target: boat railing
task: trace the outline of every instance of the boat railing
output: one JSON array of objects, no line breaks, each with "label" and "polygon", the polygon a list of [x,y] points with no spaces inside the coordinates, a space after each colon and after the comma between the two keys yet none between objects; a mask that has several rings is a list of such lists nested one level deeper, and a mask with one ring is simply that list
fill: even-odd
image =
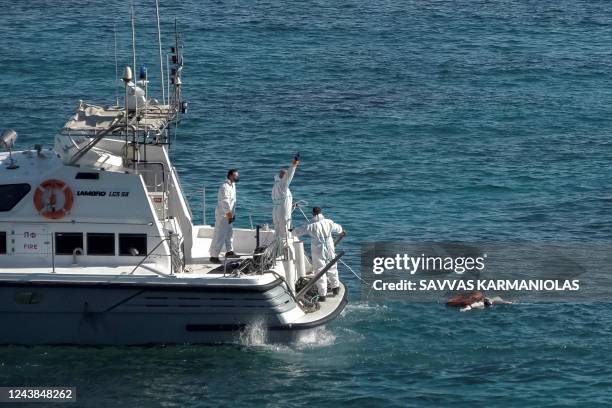
[{"label": "boat railing", "polygon": [[[175,263],[171,258],[171,270],[170,274],[165,273],[153,268],[143,266],[144,262],[166,241],[171,245],[173,237],[172,232],[168,237],[164,237],[158,242],[156,246],[147,253],[144,257],[132,270],[129,274],[130,275],[134,274],[136,270],[142,267],[147,270],[152,272],[160,276],[167,277],[173,276],[175,272]],[[174,258],[172,250],[168,256]]]},{"label": "boat railing", "polygon": [[148,192],[167,192],[167,179],[166,170],[164,164],[160,162],[139,162],[135,171],[138,174],[142,175],[146,187]]},{"label": "boat railing", "polygon": [[191,237],[193,225],[191,209],[188,202],[183,195],[178,179],[175,172],[171,170],[168,175],[167,185],[168,215],[175,220],[180,228],[185,247],[191,248],[192,241],[192,237]]}]

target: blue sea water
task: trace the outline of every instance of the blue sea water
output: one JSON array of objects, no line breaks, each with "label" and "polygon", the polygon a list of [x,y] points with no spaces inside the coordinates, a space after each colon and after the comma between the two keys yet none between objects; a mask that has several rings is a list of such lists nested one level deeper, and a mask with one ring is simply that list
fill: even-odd
[{"label": "blue sea water", "polygon": [[[214,191],[229,166],[240,168],[238,225],[269,220],[271,183],[275,172],[299,150],[303,159],[293,184],[293,196],[321,206],[350,232],[343,244],[347,263],[358,269],[361,241],[399,241],[610,242],[612,235],[611,204],[612,136],[612,10],[607,1],[398,1],[174,1],[162,0],[163,40],[170,46],[175,16],[185,41],[184,93],[191,105],[177,135],[173,156],[198,221],[202,220],[201,189],[208,187],[207,214],[211,222]],[[122,348],[0,347],[0,385],[72,385],[78,387],[79,406],[197,407],[204,406],[472,406],[610,406],[612,402],[612,318],[608,304],[520,304],[464,314],[437,304],[373,303],[361,301],[358,280],[343,268],[340,274],[351,290],[351,302],[341,317],[311,337],[292,345],[267,344],[254,332],[237,345]],[[116,97],[113,28],[117,29],[120,68],[131,62],[129,1],[0,1],[0,127],[17,129],[22,148],[41,142],[49,145],[80,99],[109,103]],[[136,0],[138,63],[148,66],[154,92],[158,82],[154,1]]]}]

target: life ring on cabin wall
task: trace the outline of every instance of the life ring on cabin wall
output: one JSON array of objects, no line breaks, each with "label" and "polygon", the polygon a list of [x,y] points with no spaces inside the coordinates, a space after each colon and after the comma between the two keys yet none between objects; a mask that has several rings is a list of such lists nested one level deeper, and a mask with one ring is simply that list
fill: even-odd
[{"label": "life ring on cabin wall", "polygon": [[[73,206],[74,202],[74,197],[73,193],[66,183],[60,180],[51,179],[45,181],[38,186],[34,196],[34,202],[36,210],[44,217],[50,219],[60,219],[69,213]],[[59,204],[57,194],[59,192],[63,193],[63,207],[58,207]]]}]

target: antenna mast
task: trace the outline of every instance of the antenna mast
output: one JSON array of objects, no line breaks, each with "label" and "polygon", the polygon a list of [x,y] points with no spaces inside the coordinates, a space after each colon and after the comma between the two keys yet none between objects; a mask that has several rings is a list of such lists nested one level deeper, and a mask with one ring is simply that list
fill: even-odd
[{"label": "antenna mast", "polygon": [[135,28],[135,24],[134,7],[132,3],[131,10],[131,14],[132,32],[132,36],[133,56],[133,69],[135,72],[136,68],[136,43]]},{"label": "antenna mast", "polygon": [[118,70],[117,49],[117,40],[116,23],[113,30],[114,32],[114,48],[115,70],[115,80],[114,87],[116,91],[116,106],[119,106],[118,84],[119,79],[118,76]]},{"label": "antenna mast", "polygon": [[163,62],[162,47],[161,36],[160,23],[159,0],[156,0],[156,5],[157,25],[158,43],[159,49],[160,71],[161,84],[162,98],[162,102],[165,106],[166,102],[165,95],[164,72]]}]

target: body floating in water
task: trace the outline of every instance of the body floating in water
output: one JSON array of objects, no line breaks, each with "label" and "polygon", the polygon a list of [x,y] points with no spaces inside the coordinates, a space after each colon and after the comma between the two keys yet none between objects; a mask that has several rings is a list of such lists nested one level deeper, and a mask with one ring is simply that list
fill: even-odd
[{"label": "body floating in water", "polygon": [[467,311],[475,309],[482,309],[493,306],[493,304],[512,304],[513,302],[505,300],[498,296],[487,297],[481,291],[476,291],[470,293],[453,296],[445,303],[450,307],[459,307],[461,311]]}]

